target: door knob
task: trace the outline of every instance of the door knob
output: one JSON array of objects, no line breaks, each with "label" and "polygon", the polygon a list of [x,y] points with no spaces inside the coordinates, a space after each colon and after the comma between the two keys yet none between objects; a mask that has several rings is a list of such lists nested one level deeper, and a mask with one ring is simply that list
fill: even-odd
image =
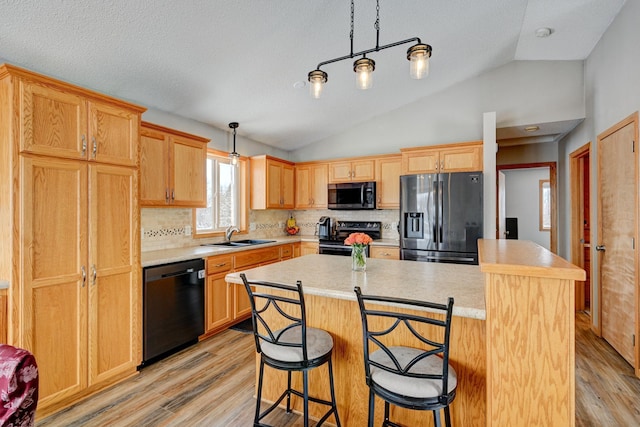
[{"label": "door knob", "polygon": [[597,251],[602,251],[603,253],[606,249],[604,245],[597,245],[596,248]]}]

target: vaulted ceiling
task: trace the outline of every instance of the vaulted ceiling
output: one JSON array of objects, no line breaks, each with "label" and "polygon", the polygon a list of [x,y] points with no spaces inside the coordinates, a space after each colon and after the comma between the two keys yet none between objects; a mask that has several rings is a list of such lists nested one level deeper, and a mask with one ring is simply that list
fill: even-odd
[{"label": "vaulted ceiling", "polygon": [[[127,100],[225,129],[230,121],[241,122],[238,134],[288,151],[313,143],[513,60],[585,60],[626,0],[380,0],[380,45],[415,37],[433,46],[430,77],[421,81],[410,79],[405,45],[370,54],[376,62],[373,88],[365,92],[355,88],[352,59],[323,66],[329,77],[321,99],[312,99],[308,94],[307,73],[325,60],[349,54],[350,4],[348,0],[303,1],[299,0],[211,0],[205,1],[131,0],[0,0],[0,59]],[[354,51],[374,48],[376,4],[373,0],[355,0]],[[535,31],[543,26],[552,29],[550,37],[538,38]]]}]

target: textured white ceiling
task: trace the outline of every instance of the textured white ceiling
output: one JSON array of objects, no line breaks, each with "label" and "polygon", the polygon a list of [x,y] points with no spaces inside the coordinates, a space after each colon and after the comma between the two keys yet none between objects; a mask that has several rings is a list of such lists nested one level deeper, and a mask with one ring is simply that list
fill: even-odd
[{"label": "textured white ceiling", "polygon": [[[405,45],[369,55],[376,61],[374,88],[362,92],[355,88],[351,59],[325,66],[329,79],[321,100],[310,99],[307,88],[295,89],[294,82],[306,82],[307,73],[322,61],[349,54],[349,1],[251,0],[0,0],[0,59],[21,66],[150,107],[227,129],[228,122],[240,121],[239,134],[282,149],[291,150],[322,139],[513,60],[585,59],[626,0],[380,0],[380,45],[418,36],[433,47],[430,77],[421,81],[409,79]],[[375,1],[355,0],[355,51],[375,47]],[[534,31],[540,26],[552,27],[554,34],[546,39],[535,38]]]}]

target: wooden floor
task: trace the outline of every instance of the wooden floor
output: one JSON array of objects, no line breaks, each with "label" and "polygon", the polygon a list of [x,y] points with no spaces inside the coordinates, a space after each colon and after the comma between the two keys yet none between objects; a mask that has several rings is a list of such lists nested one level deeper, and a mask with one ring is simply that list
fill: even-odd
[{"label": "wooden floor", "polygon": [[[253,335],[228,329],[223,333],[146,368],[136,377],[113,387],[91,398],[36,423],[36,427],[71,426],[193,426],[214,427],[251,426],[254,406],[255,361]],[[604,341],[594,336],[589,327],[589,318],[581,312],[576,317],[576,426],[640,426],[640,379],[633,376],[633,369]],[[265,421],[276,426],[296,427],[302,425],[301,416],[278,410]]]}]

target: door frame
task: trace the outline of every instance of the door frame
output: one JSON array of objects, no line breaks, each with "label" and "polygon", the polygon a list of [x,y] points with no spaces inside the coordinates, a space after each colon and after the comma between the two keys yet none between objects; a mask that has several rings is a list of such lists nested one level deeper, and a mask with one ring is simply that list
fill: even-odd
[{"label": "door frame", "polygon": [[[571,229],[571,262],[579,267],[584,268],[583,246],[581,241],[584,233],[584,202],[583,173],[582,162],[585,156],[590,156],[590,165],[594,164],[591,158],[591,141],[572,152],[569,156],[570,177]],[[576,310],[584,310],[584,282],[576,282]],[[593,279],[591,279],[590,292],[590,297],[591,305],[593,305]],[[593,262],[591,264],[589,277],[593,278]],[[592,229],[590,241],[592,240],[593,232]],[[593,252],[590,257],[593,259]]]},{"label": "door frame", "polygon": [[[597,240],[602,236],[602,208],[600,200],[600,190],[599,177],[601,168],[599,150],[602,140],[624,127],[630,124],[634,124],[634,138],[635,172],[636,189],[635,187],[635,227],[634,234],[636,248],[640,242],[639,239],[640,209],[638,207],[638,192],[640,180],[640,171],[638,151],[638,129],[639,113],[636,111],[624,119],[597,135],[597,171],[596,182],[598,182],[596,200],[597,198],[597,224],[594,226],[597,231],[596,242],[601,243]],[[640,337],[640,315],[639,311],[640,303],[640,292],[638,288],[638,282],[640,262],[636,249],[636,254],[634,263],[635,273],[635,294],[634,299],[635,325],[634,330],[636,343],[634,347],[634,369],[636,377],[640,377],[640,345],[638,341]],[[602,296],[600,259],[601,257],[601,252],[596,252],[598,280],[597,286],[598,306],[598,323],[594,329],[595,333],[601,337],[602,335]]]},{"label": "door frame", "polygon": [[496,165],[496,171],[499,172],[505,170],[519,169],[540,168],[549,167],[549,176],[551,191],[551,219],[550,242],[550,251],[555,254],[557,254],[557,162],[539,162],[537,163],[526,163],[516,164]]}]

